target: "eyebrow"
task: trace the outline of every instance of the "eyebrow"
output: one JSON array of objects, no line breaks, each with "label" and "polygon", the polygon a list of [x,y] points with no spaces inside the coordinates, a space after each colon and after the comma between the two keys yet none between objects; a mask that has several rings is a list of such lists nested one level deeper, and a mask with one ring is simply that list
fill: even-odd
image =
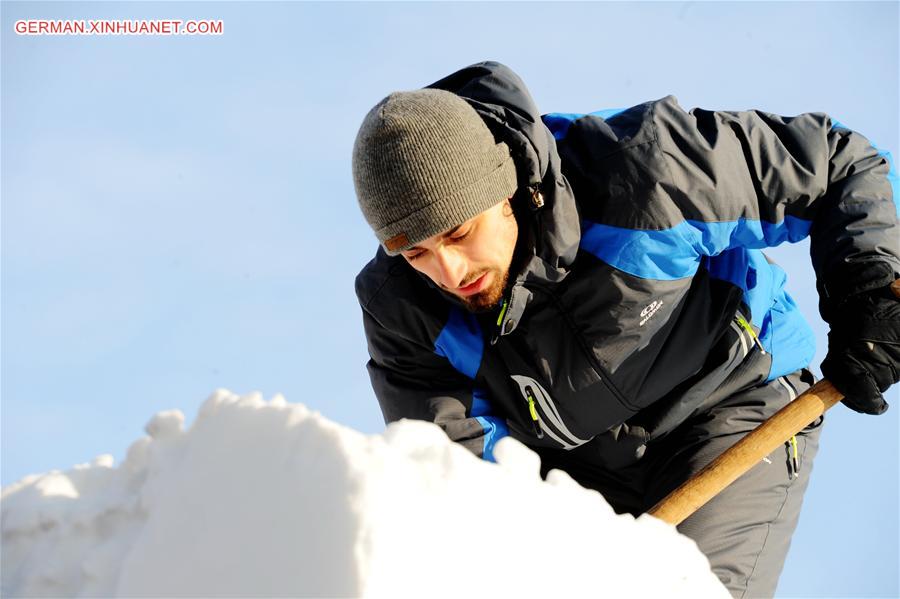
[{"label": "eyebrow", "polygon": [[[454,234],[460,230],[466,223],[463,223],[439,235],[439,239],[443,240],[444,239]],[[420,246],[413,246],[404,251],[418,250],[425,249]]]}]

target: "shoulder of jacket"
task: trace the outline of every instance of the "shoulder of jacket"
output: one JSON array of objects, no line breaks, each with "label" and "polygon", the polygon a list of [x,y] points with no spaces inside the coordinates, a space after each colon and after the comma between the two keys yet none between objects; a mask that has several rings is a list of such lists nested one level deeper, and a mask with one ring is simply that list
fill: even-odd
[{"label": "shoulder of jacket", "polygon": [[377,296],[383,286],[388,283],[397,264],[397,259],[388,256],[380,247],[375,256],[366,264],[362,268],[355,278],[354,287],[360,305],[364,308]]},{"label": "shoulder of jacket", "polygon": [[649,111],[655,116],[669,114],[676,112],[683,113],[687,112],[681,105],[675,95],[670,94],[660,98],[646,102]]},{"label": "shoulder of jacket", "polygon": [[654,137],[658,140],[662,129],[665,129],[690,115],[680,104],[676,96],[670,94],[658,99],[646,102],[648,120],[652,123]]},{"label": "shoulder of jacket", "polygon": [[401,258],[389,256],[379,249],[378,254],[363,267],[355,279],[355,290],[361,308],[382,327],[401,337],[426,347],[430,347],[446,322],[449,308]]},{"label": "shoulder of jacket", "polygon": [[656,113],[660,111],[672,112],[679,109],[674,95],[659,99],[646,101],[623,108],[602,109],[588,114],[550,113],[541,117],[554,133],[564,154],[578,153],[587,151],[595,158],[601,158],[635,146],[655,141],[657,137],[658,123]]}]

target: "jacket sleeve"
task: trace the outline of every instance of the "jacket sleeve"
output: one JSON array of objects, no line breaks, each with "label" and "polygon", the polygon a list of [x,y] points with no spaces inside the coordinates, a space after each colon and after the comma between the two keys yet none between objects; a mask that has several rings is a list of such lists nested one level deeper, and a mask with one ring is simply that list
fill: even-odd
[{"label": "jacket sleeve", "polygon": [[367,367],[373,389],[380,405],[386,424],[404,418],[434,422],[442,428],[451,440],[457,442],[485,460],[494,461],[493,448],[497,441],[508,434],[505,419],[489,414],[489,405],[480,389],[474,386],[473,381],[453,368],[448,360],[427,347],[418,344],[383,326],[364,307],[363,320],[370,358]]},{"label": "jacket sleeve", "polygon": [[656,103],[652,117],[658,144],[663,155],[668,186],[665,192],[674,201],[686,221],[694,247],[702,255],[712,256],[733,247],[764,248],[810,236],[812,260],[821,296],[841,293],[850,273],[856,285],[874,288],[888,284],[900,275],[900,235],[897,200],[898,185],[890,154],[873,146],[863,135],[842,125],[825,113],[806,113],[790,117],[758,111],[709,111],[696,108],[686,113],[671,95]]}]

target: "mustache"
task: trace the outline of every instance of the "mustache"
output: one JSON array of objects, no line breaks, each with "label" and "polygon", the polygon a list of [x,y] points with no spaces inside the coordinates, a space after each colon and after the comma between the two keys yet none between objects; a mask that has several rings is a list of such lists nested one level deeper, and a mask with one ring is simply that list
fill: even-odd
[{"label": "mustache", "polygon": [[465,283],[460,286],[463,287],[470,285],[476,281],[488,272],[490,272],[488,270],[484,270],[471,278],[471,279],[466,281]]},{"label": "mustache", "polygon": [[[492,269],[486,269],[471,277],[467,280],[458,286],[457,288],[465,287],[472,284],[476,281],[482,276],[490,271]],[[440,285],[443,289],[450,291],[450,288]]]}]

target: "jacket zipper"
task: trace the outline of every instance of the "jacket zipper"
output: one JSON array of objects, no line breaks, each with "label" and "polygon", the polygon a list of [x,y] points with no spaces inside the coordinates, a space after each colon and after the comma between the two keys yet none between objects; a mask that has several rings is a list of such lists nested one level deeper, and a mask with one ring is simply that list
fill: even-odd
[{"label": "jacket zipper", "polygon": [[741,328],[745,329],[749,334],[752,340],[756,346],[760,349],[761,353],[765,355],[767,353],[764,348],[756,333],[753,329],[750,323],[739,313],[735,318],[735,320]]},{"label": "jacket zipper", "polygon": [[500,337],[502,329],[502,325],[503,319],[506,313],[508,305],[508,301],[505,297],[503,300],[501,309],[494,328],[490,342],[491,345],[496,345]]},{"label": "jacket zipper", "polygon": [[[536,255],[540,255],[542,251],[541,247],[543,234],[542,221],[542,209],[545,205],[545,201],[541,189],[541,183],[536,183],[528,186],[530,193],[531,210],[535,213],[536,228],[535,235],[535,251]],[[500,312],[490,340],[490,345],[495,345],[498,341],[502,333],[502,326],[504,317],[508,307],[508,299],[504,298]]]},{"label": "jacket zipper", "polygon": [[[524,396],[528,409],[528,414],[531,420],[532,431],[535,437],[542,439],[547,436],[565,449],[570,450],[589,442],[592,439],[582,439],[575,435],[566,425],[551,398],[535,380],[535,386],[529,384],[524,379],[529,378],[522,375],[512,376],[519,385],[519,389]],[[538,387],[537,392],[534,386]]]},{"label": "jacket zipper", "polygon": [[539,257],[543,252],[543,228],[542,219],[543,209],[545,202],[540,187],[540,183],[529,186],[530,192],[531,209],[535,214],[536,229],[535,232],[535,252]]},{"label": "jacket zipper", "polygon": [[[541,416],[541,402],[530,385],[524,385],[523,390],[528,412],[527,416],[533,433],[537,439],[543,439],[546,431],[552,438],[568,449],[576,447],[589,441],[589,440],[580,439],[570,432],[562,421],[561,415],[555,414],[545,414]],[[503,322],[508,306],[508,300],[504,299],[496,322],[491,342],[492,346],[498,341]],[[550,429],[546,429],[542,422],[545,417],[559,432],[559,438]],[[544,411],[558,411],[551,399],[542,393],[548,404]]]},{"label": "jacket zipper", "polygon": [[623,395],[612,385],[609,375],[586,345],[577,330],[571,318],[564,308],[558,297],[551,291],[541,286],[533,285],[531,289],[545,293],[552,299],[563,319],[566,323],[579,346],[593,368],[599,373],[601,381],[608,391],[624,406],[637,413],[638,409],[625,399]]},{"label": "jacket zipper", "polygon": [[[540,419],[537,411],[536,402],[533,390],[530,386],[525,386],[525,399],[532,431],[538,439],[543,439],[544,434]],[[502,329],[502,323],[508,307],[508,299],[504,298],[502,304],[494,329],[490,342],[492,346],[497,343],[500,337]]]},{"label": "jacket zipper", "polygon": [[544,434],[538,414],[536,406],[536,401],[533,390],[530,386],[525,386],[526,400],[528,406],[529,414],[531,418],[532,430],[538,439],[543,439]]},{"label": "jacket zipper", "polygon": [[792,479],[799,477],[800,468],[799,463],[796,435],[794,435],[786,444],[790,445],[791,455],[790,463],[791,469],[790,475]]}]

